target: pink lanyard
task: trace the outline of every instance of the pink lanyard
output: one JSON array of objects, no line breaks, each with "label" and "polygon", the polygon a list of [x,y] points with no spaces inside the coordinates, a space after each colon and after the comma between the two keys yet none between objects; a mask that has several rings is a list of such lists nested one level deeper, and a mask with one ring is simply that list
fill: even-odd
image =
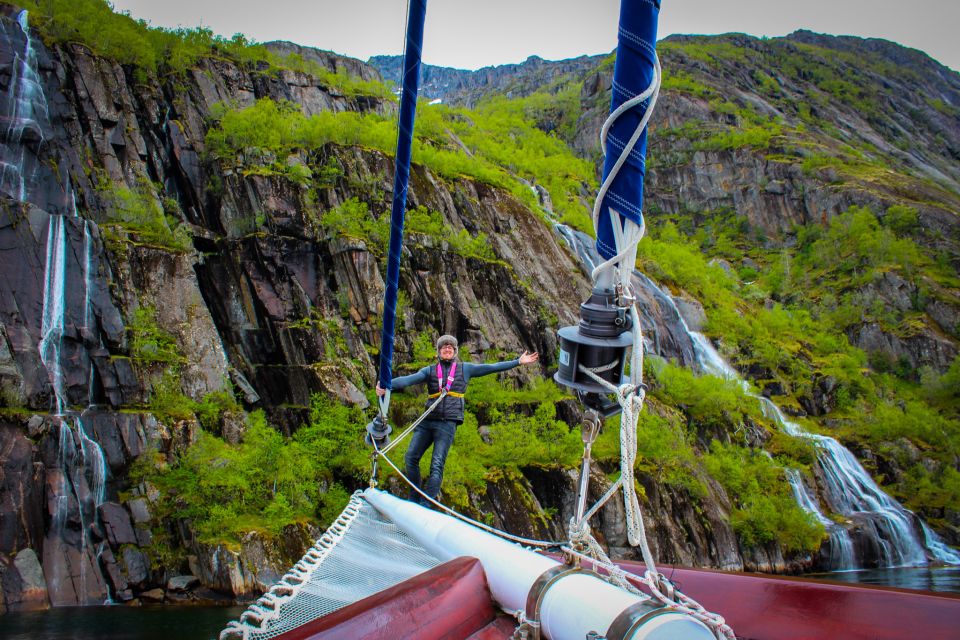
[{"label": "pink lanyard", "polygon": [[438,389],[442,391],[449,391],[455,378],[455,374],[457,369],[457,365],[456,361],[453,361],[449,374],[448,374],[446,386],[443,385],[443,377],[441,365],[439,362],[437,366]]}]

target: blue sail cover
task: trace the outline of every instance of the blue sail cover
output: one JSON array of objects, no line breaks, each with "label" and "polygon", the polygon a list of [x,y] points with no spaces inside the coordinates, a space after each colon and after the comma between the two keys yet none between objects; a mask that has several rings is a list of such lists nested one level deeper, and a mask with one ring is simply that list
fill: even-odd
[{"label": "blue sail cover", "polygon": [[399,117],[399,124],[391,221],[391,233],[388,256],[379,371],[379,384],[384,390],[392,387],[392,366],[396,312],[404,222],[411,157],[426,7],[426,0],[410,0],[408,8],[406,39],[403,66],[402,89]]},{"label": "blue sail cover", "polygon": [[[649,86],[654,74],[655,47],[660,0],[622,0],[612,90],[611,112],[630,99],[644,92]],[[609,259],[616,255],[615,238],[608,211],[611,207],[621,215],[621,225],[624,218],[629,219],[640,225],[643,219],[641,210],[645,173],[645,162],[647,135],[645,130],[631,152],[625,164],[621,167],[601,204],[597,232],[597,250],[604,259]],[[603,176],[605,180],[634,133],[648,106],[649,98],[621,115],[609,130]]]}]

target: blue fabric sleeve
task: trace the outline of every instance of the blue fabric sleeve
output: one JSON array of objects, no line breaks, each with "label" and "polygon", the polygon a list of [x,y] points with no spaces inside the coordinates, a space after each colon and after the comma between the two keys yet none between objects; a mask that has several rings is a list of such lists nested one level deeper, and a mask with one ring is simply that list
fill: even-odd
[{"label": "blue fabric sleeve", "polygon": [[431,367],[427,366],[415,373],[410,375],[393,378],[392,383],[392,389],[397,390],[402,389],[413,385],[427,383]]},{"label": "blue fabric sleeve", "polygon": [[511,369],[519,365],[519,359],[496,363],[484,364],[464,363],[464,379],[466,383],[471,377],[479,377]]}]

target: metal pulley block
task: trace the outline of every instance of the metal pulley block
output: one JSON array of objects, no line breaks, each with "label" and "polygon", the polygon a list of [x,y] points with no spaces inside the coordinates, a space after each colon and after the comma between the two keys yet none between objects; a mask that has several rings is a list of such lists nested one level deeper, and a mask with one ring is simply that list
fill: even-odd
[{"label": "metal pulley block", "polygon": [[378,449],[385,447],[390,441],[389,435],[392,431],[391,427],[383,416],[379,414],[366,426],[366,433],[364,439],[367,446],[373,447],[375,442]]}]

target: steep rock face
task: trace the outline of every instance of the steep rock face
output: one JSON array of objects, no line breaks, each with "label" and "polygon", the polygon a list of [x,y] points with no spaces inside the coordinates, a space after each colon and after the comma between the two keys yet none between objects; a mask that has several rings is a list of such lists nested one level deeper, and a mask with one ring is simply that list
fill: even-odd
[{"label": "steep rock face", "polygon": [[[937,62],[923,52],[880,39],[845,36],[834,37],[801,30],[788,35],[787,39],[793,43],[813,45],[828,50],[838,51],[846,55],[847,70],[867,74],[869,79],[882,87],[887,99],[881,103],[882,117],[869,118],[870,127],[876,130],[881,143],[890,151],[889,141],[907,136],[915,142],[897,153],[932,178],[950,184],[955,191],[960,184],[960,169],[955,161],[960,158],[960,130],[957,126],[957,111],[942,108],[943,104],[956,106],[960,101],[960,77],[956,72]],[[891,65],[915,71],[909,74],[883,74],[857,66],[857,56],[862,56],[865,52],[884,60]]]},{"label": "steep rock face", "polygon": [[301,45],[287,41],[272,41],[263,45],[273,52],[281,56],[287,56],[293,54],[308,62],[313,62],[333,73],[341,73],[365,81],[382,81],[381,75],[376,66],[351,58],[339,55],[335,53]]},{"label": "steep rock face", "polygon": [[0,530],[0,547],[6,552],[42,548],[44,526],[43,499],[43,465],[34,461],[32,441],[20,430],[20,426],[4,420],[0,425],[0,451],[3,463],[0,467]]},{"label": "steep rock face", "polygon": [[[109,349],[119,350],[125,342],[122,319],[109,293],[111,271],[96,224],[77,217],[52,217],[45,211],[0,197],[0,240],[7,249],[0,258],[6,276],[0,284],[0,316],[7,343],[4,349],[10,356],[7,367],[8,397],[14,405],[42,409],[54,406],[52,382],[43,363],[40,344],[44,337],[42,329],[53,322],[49,315],[54,307],[61,309],[63,330],[58,346],[62,364],[62,384],[65,400],[71,404],[87,403],[92,371],[98,385],[111,395],[115,404],[134,400],[122,396],[135,388],[127,363],[111,361]],[[57,283],[51,271],[59,261],[64,281]],[[50,264],[51,276],[44,281]]]}]

